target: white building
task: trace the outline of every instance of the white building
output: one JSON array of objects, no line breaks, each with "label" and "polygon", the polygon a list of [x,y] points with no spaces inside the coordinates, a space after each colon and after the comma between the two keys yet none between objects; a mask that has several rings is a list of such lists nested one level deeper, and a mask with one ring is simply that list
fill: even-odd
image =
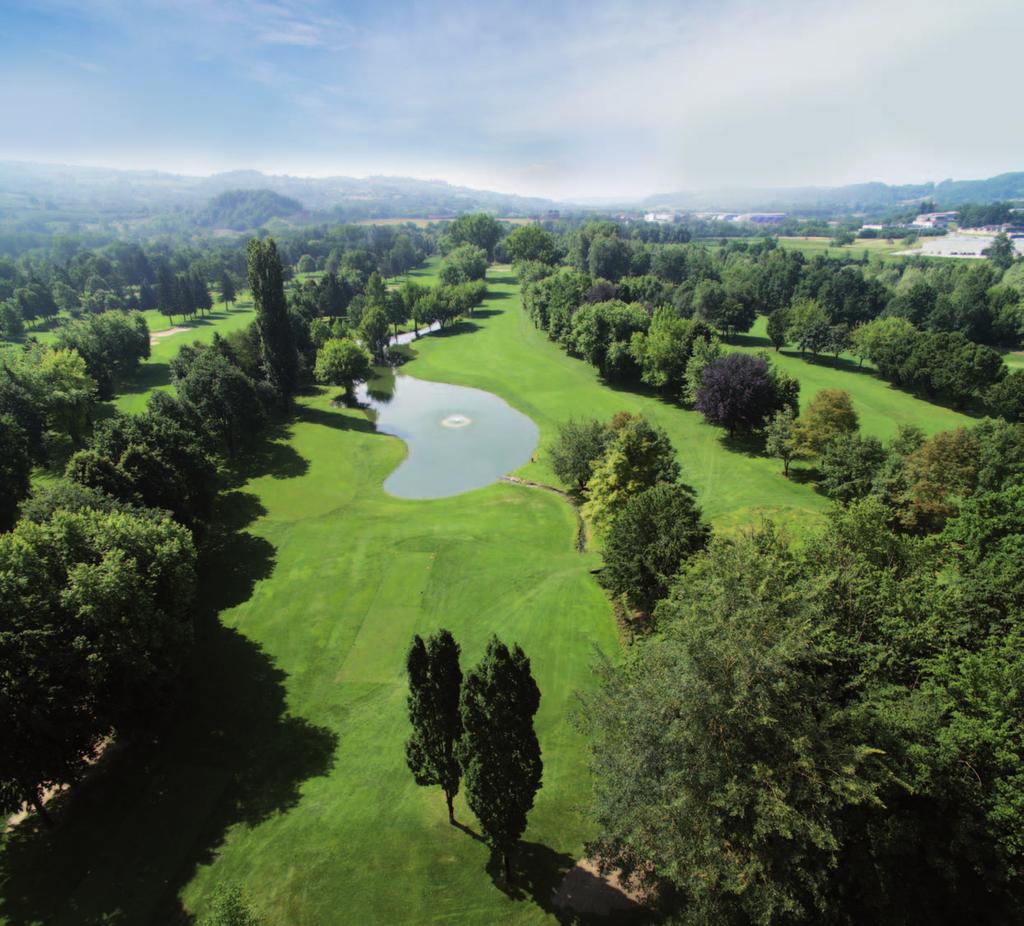
[{"label": "white building", "polygon": [[669,212],[649,212],[644,214],[644,221],[653,223],[664,224],[671,224],[677,221],[677,217],[675,213]]},{"label": "white building", "polygon": [[946,228],[958,218],[958,212],[954,211],[947,212],[938,212],[921,214],[916,217],[912,224],[914,226],[932,228]]}]

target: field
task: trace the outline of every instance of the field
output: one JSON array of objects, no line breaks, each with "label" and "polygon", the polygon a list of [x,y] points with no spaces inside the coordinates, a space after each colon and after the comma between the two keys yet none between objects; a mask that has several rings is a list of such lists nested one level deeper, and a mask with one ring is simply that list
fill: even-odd
[{"label": "field", "polygon": [[[185,910],[203,912],[217,884],[240,884],[269,922],[295,924],[552,923],[551,892],[581,853],[590,831],[579,810],[589,788],[582,740],[568,721],[576,692],[590,687],[595,651],[617,652],[617,630],[607,601],[590,573],[598,554],[574,552],[574,513],[557,495],[505,483],[434,502],[401,500],[385,495],[380,484],[405,454],[401,441],[375,433],[362,411],[337,409],[323,390],[299,398],[297,415],[234,473],[204,570],[196,658],[185,681],[181,704],[158,743],[109,754],[102,770],[62,802],[60,829],[48,834],[31,821],[6,837],[0,859],[0,922],[11,924],[179,923]],[[487,850],[472,834],[449,826],[440,790],[416,787],[405,767],[404,653],[412,633],[450,627],[462,644],[465,667],[476,661],[492,631],[524,646],[543,693],[538,729],[545,762],[544,781],[517,864],[522,892],[511,897],[490,877]],[[509,270],[495,268],[486,305],[449,332],[416,341],[403,373],[495,391],[538,422],[544,443],[570,414],[607,418],[622,408],[642,412],[670,431],[685,474],[717,528],[730,530],[771,514],[798,530],[824,512],[827,502],[807,484],[782,478],[779,463],[725,442],[720,431],[653,395],[608,388],[584,362],[568,358],[526,320]],[[892,389],[869,373],[783,356],[778,360],[802,379],[806,394],[826,385],[849,389],[867,432],[890,435],[898,421],[914,421],[930,431],[969,420]],[[188,336],[179,333],[157,345],[137,391],[117,401],[120,407],[142,407],[147,390],[164,385],[161,367]],[[246,308],[195,330],[201,338],[252,317]],[[541,449],[520,474],[545,481],[552,479]],[[456,816],[471,828],[476,824],[460,797]],[[757,329],[741,346],[757,350]]]},{"label": "field", "polygon": [[808,258],[820,255],[837,258],[860,258],[866,251],[869,256],[888,257],[899,251],[905,250],[906,246],[897,239],[893,244],[889,244],[887,239],[857,239],[853,244],[840,247],[831,246],[831,239],[824,237],[779,237],[780,246],[793,250],[799,250]]}]

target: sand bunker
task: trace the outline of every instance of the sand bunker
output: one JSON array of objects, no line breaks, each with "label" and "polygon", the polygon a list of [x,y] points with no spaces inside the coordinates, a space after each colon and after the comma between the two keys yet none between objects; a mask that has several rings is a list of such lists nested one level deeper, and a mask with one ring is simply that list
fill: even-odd
[{"label": "sand bunker", "polygon": [[154,345],[164,338],[179,333],[191,330],[192,328],[178,326],[151,333],[150,338],[150,344]]},{"label": "sand bunker", "polygon": [[444,418],[441,422],[442,426],[449,428],[462,428],[472,424],[472,419],[464,415],[458,414],[454,414]]}]

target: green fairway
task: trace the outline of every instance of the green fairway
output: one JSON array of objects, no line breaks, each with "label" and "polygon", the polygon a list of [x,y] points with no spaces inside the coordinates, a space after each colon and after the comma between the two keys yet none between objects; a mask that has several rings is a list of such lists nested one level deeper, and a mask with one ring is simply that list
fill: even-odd
[{"label": "green fairway", "polygon": [[[643,413],[666,429],[678,450],[684,478],[696,488],[703,508],[720,529],[755,523],[764,514],[799,529],[808,516],[824,511],[829,502],[809,485],[781,477],[781,464],[744,448],[730,449],[723,430],[705,424],[701,416],[651,394],[603,385],[592,367],[566,355],[531,324],[521,310],[517,284],[507,270],[491,270],[491,297],[483,310],[453,329],[455,333],[421,339],[410,347],[416,359],[404,369],[412,375],[474,386],[495,392],[531,417],[541,428],[542,446],[552,437],[557,424],[571,416],[591,416],[606,419],[621,409]],[[780,355],[776,361],[801,380],[803,402],[823,387],[841,388],[850,391],[865,432],[887,438],[901,422],[915,423],[930,433],[970,422],[967,417],[896,390],[868,372],[807,363],[796,356]],[[536,463],[526,466],[523,475],[542,481],[555,480],[540,453]],[[743,342],[750,350],[762,345],[764,319],[760,319],[753,335]]]},{"label": "green fairway", "polygon": [[[617,632],[609,604],[591,573],[599,554],[575,552],[575,513],[558,495],[504,483],[445,499],[411,502],[386,495],[381,484],[406,453],[402,442],[376,433],[362,411],[334,408],[331,389],[300,397],[295,418],[249,459],[225,495],[204,571],[195,654],[174,719],[157,744],[118,751],[64,803],[59,829],[48,834],[33,819],[5,838],[0,860],[0,923],[17,924],[179,923],[183,908],[202,913],[217,885],[239,885],[270,924],[554,923],[550,896],[592,832],[579,810],[589,789],[584,743],[568,721],[575,693],[592,685],[594,652],[617,652]],[[510,897],[487,873],[489,851],[471,834],[449,826],[441,790],[417,788],[405,766],[405,651],[412,634],[448,626],[462,644],[464,669],[478,659],[491,632],[520,643],[531,658],[543,698],[537,724],[545,765],[543,783],[518,861],[520,893]],[[622,408],[645,413],[670,431],[685,475],[718,528],[735,528],[770,513],[798,529],[828,505],[809,485],[781,478],[779,463],[726,445],[721,431],[656,396],[608,388],[585,363],[567,357],[527,321],[509,270],[496,268],[486,305],[449,332],[414,342],[404,371],[415,376],[483,388],[502,396],[540,425],[542,445],[570,414],[607,418]],[[968,420],[898,392],[867,373],[817,366],[786,356],[779,360],[802,379],[806,395],[825,384],[850,389],[866,431],[886,435],[903,419],[933,430]],[[190,335],[178,334],[156,347],[149,366],[164,363]],[[541,449],[520,474],[552,481]],[[157,382],[144,383],[118,404],[139,407]],[[456,815],[472,829],[476,823],[459,796]],[[245,324],[252,313],[236,309],[229,323]],[[208,338],[225,320],[195,329]]]},{"label": "green fairway", "polygon": [[143,412],[149,394],[154,390],[171,388],[170,362],[183,344],[197,341],[208,344],[216,333],[223,335],[245,327],[253,321],[255,316],[251,299],[241,298],[230,309],[222,303],[216,303],[207,315],[172,326],[184,330],[161,336],[159,332],[173,330],[166,317],[154,310],[145,313],[152,340],[150,357],[143,362],[133,382],[123,387],[113,403],[122,412]]}]

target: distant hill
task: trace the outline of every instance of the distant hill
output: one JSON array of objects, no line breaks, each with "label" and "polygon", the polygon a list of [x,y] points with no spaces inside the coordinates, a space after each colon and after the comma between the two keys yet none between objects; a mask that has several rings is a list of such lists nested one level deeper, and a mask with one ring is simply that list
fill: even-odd
[{"label": "distant hill", "polygon": [[[561,207],[553,201],[456,186],[440,180],[374,176],[363,178],[338,177],[314,178],[264,174],[258,171],[243,170],[198,177],[151,171],[136,171],[17,162],[0,162],[0,220],[25,219],[35,226],[60,222],[130,222],[136,232],[158,219],[162,229],[170,222],[179,227],[253,228],[255,219],[287,216],[301,212],[311,221],[350,221],[371,218],[418,217],[450,217],[481,210],[508,216],[531,216]],[[259,202],[237,203],[230,196],[250,197],[260,194]]]},{"label": "distant hill", "polygon": [[197,220],[200,225],[213,228],[225,228],[241,231],[258,228],[274,218],[297,216],[303,212],[303,204],[297,200],[266,189],[228,191],[215,196],[199,214]]},{"label": "distant hill", "polygon": [[702,192],[686,191],[653,195],[641,201],[640,207],[646,209],[672,209],[684,211],[771,211],[832,213],[841,212],[880,212],[900,205],[923,200],[933,200],[940,208],[953,207],[966,202],[982,203],[1009,200],[1024,200],[1024,172],[1012,172],[981,180],[944,180],[938,183],[895,185],[875,182],[833,187],[757,188],[722,189]]}]

